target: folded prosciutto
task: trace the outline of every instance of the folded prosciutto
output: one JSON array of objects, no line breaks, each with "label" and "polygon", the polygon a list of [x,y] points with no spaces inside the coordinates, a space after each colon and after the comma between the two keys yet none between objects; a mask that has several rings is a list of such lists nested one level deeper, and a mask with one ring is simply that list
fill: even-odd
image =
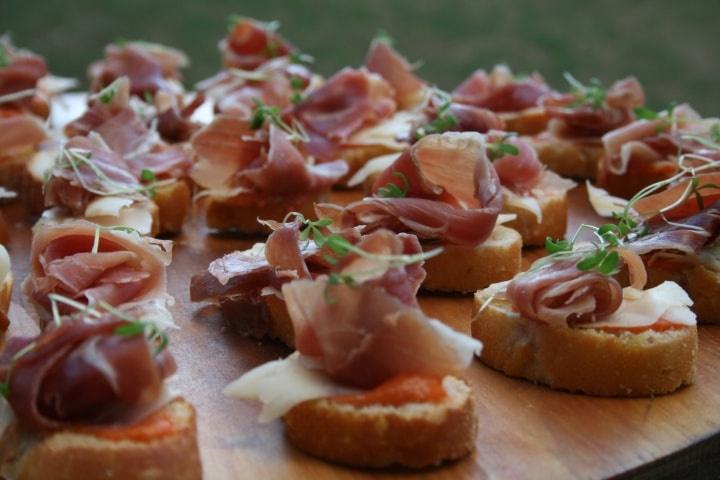
[{"label": "folded prosciutto", "polygon": [[287,56],[296,49],[276,31],[279,26],[277,22],[266,23],[247,17],[237,16],[231,18],[232,23],[228,36],[219,43],[219,48],[223,57],[223,63],[228,68],[235,68],[245,70],[253,70],[272,58]]},{"label": "folded prosciutto", "polygon": [[191,178],[211,194],[230,197],[245,196],[252,198],[280,197],[286,199],[288,211],[330,188],[340,178],[347,173],[347,164],[341,160],[313,165],[303,154],[288,132],[273,122],[267,128],[253,129],[250,123],[234,116],[219,115],[212,123],[195,134],[191,143],[199,159],[192,169]]},{"label": "folded prosciutto", "polygon": [[8,37],[4,36],[0,38],[0,117],[21,113],[30,113],[44,119],[48,117],[50,106],[48,92],[43,91],[41,82],[48,74],[48,68],[43,58],[31,52],[18,49],[11,44]]},{"label": "folded prosciutto", "polygon": [[630,123],[634,118],[633,110],[645,104],[645,96],[641,84],[633,77],[628,77],[614,83],[605,93],[599,85],[589,87],[579,86],[572,93],[547,95],[541,101],[552,121],[549,130],[556,136],[566,138],[598,138],[610,131]]},{"label": "folded prosciutto", "polygon": [[712,130],[719,120],[713,118],[703,118],[688,105],[682,104],[669,111],[654,114],[654,118],[643,118],[606,133],[602,138],[605,153],[598,171],[598,185],[614,194],[629,198],[643,188],[653,183],[673,177],[681,168],[686,169],[703,166],[708,170],[706,164],[720,159],[720,151],[707,145],[713,143]]},{"label": "folded prosciutto", "polygon": [[85,304],[96,305],[103,303],[115,306],[151,300],[159,300],[163,305],[167,298],[166,267],[171,263],[172,243],[166,240],[158,240],[127,232],[121,227],[101,227],[83,220],[78,220],[54,224],[39,223],[35,228],[30,253],[30,271],[23,284],[23,291],[36,307],[41,318],[46,321],[51,310],[50,294],[59,294]]},{"label": "folded prosciutto", "polygon": [[[379,228],[389,228],[396,231],[409,231],[424,239],[436,239],[458,245],[473,246],[481,244],[492,232],[503,203],[500,180],[488,157],[485,137],[475,132],[451,132],[440,135],[436,134],[424,137],[398,157],[396,161],[382,173],[373,186],[373,196],[350,204],[341,213],[343,225],[365,225],[366,232]],[[322,208],[337,212],[337,208],[329,206]]]},{"label": "folded prosciutto", "polygon": [[[421,249],[416,238],[409,236],[399,236],[387,230],[380,230],[362,237],[355,245],[362,253],[350,252],[330,272],[313,278],[299,278],[283,284],[282,291],[294,331],[297,353],[285,359],[258,368],[227,387],[226,393],[237,397],[257,399],[265,403],[262,418],[266,420],[282,415],[296,404],[308,399],[372,388],[403,375],[436,378],[457,374],[467,368],[482,346],[479,342],[455,331],[440,322],[425,315],[418,307],[414,294],[424,276],[424,269],[418,262],[400,266],[388,260]],[[282,395],[264,395],[265,390],[274,391],[273,383],[283,378],[304,388]],[[331,279],[338,278],[353,279],[339,283]]]},{"label": "folded prosciutto", "polygon": [[173,48],[158,44],[138,41],[119,44],[110,44],[106,46],[104,59],[91,64],[88,70],[88,74],[91,80],[91,90],[95,92],[102,90],[120,77],[127,77],[130,82],[130,94],[142,97],[147,94],[153,95],[160,91],[179,93],[183,90],[180,81],[181,77],[179,69],[187,66],[189,62],[184,53]]},{"label": "folded prosciutto", "polygon": [[161,397],[164,379],[174,373],[176,368],[172,356],[152,339],[146,337],[143,329],[135,328],[133,321],[107,313],[97,316],[85,314],[63,318],[61,323],[53,326],[36,337],[11,337],[0,353],[0,377],[5,387],[5,397],[11,408],[18,423],[24,431],[47,432],[80,425],[120,424],[123,418],[132,418],[131,412],[151,408]]},{"label": "folded prosciutto", "polygon": [[536,74],[520,79],[514,76],[507,67],[500,65],[494,68],[490,74],[483,70],[477,70],[468,78],[464,81],[452,92],[453,100],[458,103],[472,105],[496,112],[517,112],[540,105],[540,99],[551,91],[540,75]]}]

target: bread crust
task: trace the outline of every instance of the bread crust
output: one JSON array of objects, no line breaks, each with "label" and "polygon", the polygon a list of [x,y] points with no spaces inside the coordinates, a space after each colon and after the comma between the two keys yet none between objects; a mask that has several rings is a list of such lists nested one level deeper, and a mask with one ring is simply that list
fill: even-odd
[{"label": "bread crust", "polygon": [[18,194],[18,198],[26,207],[28,212],[32,215],[38,215],[43,211],[44,207],[43,181],[34,177],[27,166],[33,160],[34,152],[19,155],[7,156],[0,155],[0,186],[5,188]]},{"label": "bread crust", "polygon": [[637,334],[626,332],[616,334],[592,329],[554,327],[530,320],[513,311],[508,300],[493,300],[484,310],[480,311],[487,298],[482,292],[477,292],[475,299],[472,328],[472,335],[483,343],[481,362],[510,376],[522,378],[557,389],[601,396],[639,397],[670,393],[685,385],[692,384],[695,378],[698,344],[696,327],[689,327],[662,332],[648,331]]},{"label": "bread crust", "polygon": [[155,195],[153,199],[158,208],[158,230],[160,234],[175,234],[181,232],[183,226],[188,216],[191,203],[192,192],[188,180],[182,179],[178,179],[177,181],[157,187]]},{"label": "bread crust", "polygon": [[546,130],[549,121],[549,117],[545,109],[541,107],[532,107],[519,112],[507,112],[499,113],[499,117],[504,121],[505,125],[504,131],[512,132],[516,132],[520,135],[534,135]]},{"label": "bread crust", "polygon": [[176,424],[183,427],[177,432],[153,441],[110,440],[85,433],[63,431],[49,435],[26,452],[18,463],[17,480],[94,480],[101,479],[194,480],[202,478],[202,473],[197,441],[197,428],[194,408],[182,399],[177,399],[166,406]]},{"label": "bread crust", "polygon": [[[501,225],[495,227],[490,237],[482,244],[476,247],[468,247],[453,245],[442,245],[444,250],[441,254],[427,260],[424,265],[427,275],[422,285],[423,289],[431,291],[468,293],[486,287],[491,284],[509,279],[516,275],[521,270],[522,239],[518,232],[510,228]],[[427,250],[437,247],[437,244],[425,244],[423,248]]]},{"label": "bread crust", "polygon": [[206,208],[206,223],[209,228],[220,230],[233,230],[246,235],[267,235],[271,230],[266,226],[258,223],[257,219],[281,221],[288,212],[295,211],[302,213],[306,218],[313,218],[315,214],[313,206],[315,202],[322,201],[322,197],[313,197],[297,203],[285,197],[269,197],[261,199],[242,196],[228,198],[211,196],[207,199]]},{"label": "bread crust", "polygon": [[446,377],[443,382],[449,395],[443,402],[435,404],[410,404],[399,407],[379,406],[358,407],[339,403],[330,399],[317,399],[304,402],[290,410],[284,417],[287,435],[291,443],[299,449],[314,456],[333,462],[351,466],[380,468],[397,465],[414,468],[421,468],[464,457],[473,450],[478,428],[478,422],[469,386],[463,381],[454,377]]},{"label": "bread crust", "polygon": [[599,165],[604,154],[604,149],[601,142],[583,141],[576,141],[554,137],[541,136],[543,137],[532,137],[527,139],[535,149],[541,162],[548,166],[548,168],[563,177],[595,180],[598,173]]},{"label": "bread crust", "polygon": [[537,198],[542,215],[539,223],[535,214],[520,204],[513,203],[511,199],[507,199],[503,207],[503,213],[509,213],[517,215],[516,219],[503,225],[515,229],[521,235],[523,246],[543,246],[547,237],[556,238],[564,238],[567,222],[567,193],[563,191]]}]

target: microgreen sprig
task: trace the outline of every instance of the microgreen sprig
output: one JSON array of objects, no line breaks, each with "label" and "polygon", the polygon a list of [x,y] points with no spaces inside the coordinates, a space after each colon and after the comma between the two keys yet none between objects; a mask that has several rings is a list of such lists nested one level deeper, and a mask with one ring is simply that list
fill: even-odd
[{"label": "microgreen sprig", "polygon": [[415,131],[414,135],[416,140],[430,134],[441,133],[450,130],[458,125],[459,121],[455,115],[451,112],[450,108],[452,103],[452,99],[450,94],[437,88],[434,88],[430,97],[436,99],[440,105],[436,111],[436,116],[433,120],[418,127]]},{"label": "microgreen sprig", "polygon": [[5,48],[4,45],[0,44],[0,68],[7,67],[10,63],[10,59],[8,53]]},{"label": "microgreen sprig", "polygon": [[253,112],[250,122],[250,127],[255,130],[260,128],[269,120],[285,132],[292,141],[309,142],[309,136],[301,124],[297,120],[293,119],[292,124],[288,125],[283,119],[279,107],[267,105],[261,100],[255,97]]},{"label": "microgreen sprig", "polygon": [[33,341],[15,353],[11,359],[10,364],[6,372],[5,380],[2,382],[0,382],[0,397],[7,397],[10,392],[10,380],[12,371],[19,360],[35,348],[36,342]]},{"label": "microgreen sprig", "polygon": [[97,97],[100,102],[104,104],[108,104],[111,103],[116,94],[120,85],[121,80],[122,79],[118,78],[104,88],[98,92]]},{"label": "microgreen sprig", "polygon": [[297,50],[289,53],[289,57],[290,63],[295,64],[311,64],[315,62],[315,58],[311,55]]},{"label": "microgreen sprig", "polygon": [[595,109],[600,109],[607,106],[606,99],[606,93],[600,81],[595,78],[591,79],[589,85],[584,85],[568,72],[564,72],[564,77],[571,87],[571,91],[575,97],[575,101],[570,104],[570,108],[584,105],[588,105]]},{"label": "microgreen sprig", "polygon": [[386,198],[403,198],[407,195],[410,186],[409,181],[406,175],[398,171],[396,171],[391,174],[401,179],[403,183],[403,188],[398,187],[395,183],[391,182],[384,186],[378,189],[377,194],[379,197]]},{"label": "microgreen sprig", "polygon": [[507,155],[519,155],[519,149],[514,145],[505,142],[509,139],[517,134],[514,133],[508,133],[495,141],[486,145],[488,157],[492,162]]}]

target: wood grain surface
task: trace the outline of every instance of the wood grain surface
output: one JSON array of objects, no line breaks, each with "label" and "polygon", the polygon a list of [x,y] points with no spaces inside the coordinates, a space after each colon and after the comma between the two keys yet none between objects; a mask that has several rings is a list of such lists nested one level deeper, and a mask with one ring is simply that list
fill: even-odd
[{"label": "wood grain surface", "polygon": [[[522,380],[508,378],[476,362],[467,372],[479,411],[480,425],[476,451],[464,460],[422,472],[421,477],[440,479],[588,478],[593,479],[638,475],[648,479],[674,472],[699,471],[707,474],[720,456],[720,327],[702,326],[700,332],[697,383],[672,395],[643,399],[596,398],[553,391]],[[225,327],[215,308],[189,302],[189,277],[205,268],[210,261],[227,252],[248,246],[253,240],[207,233],[199,220],[187,226],[185,234],[176,239],[173,262],[169,271],[169,289],[176,301],[173,312],[180,329],[172,332],[170,348],[177,360],[180,391],[197,407],[205,478],[213,480],[250,478],[271,479],[351,479],[371,477],[416,478],[419,474],[403,470],[375,472],[333,466],[295,451],[285,440],[281,421],[260,425],[256,420],[259,406],[222,396],[224,386],[251,368],[290,353],[287,348],[272,342],[261,342],[239,336]],[[11,226],[10,249],[16,283],[11,310],[12,332],[32,331],[30,320],[23,309],[19,286],[27,271],[30,227],[23,218],[21,205],[10,205],[2,208]],[[459,330],[468,331],[472,301],[469,296],[423,296],[421,303],[428,313],[440,318]],[[587,202],[583,187],[571,192],[569,231],[582,221],[597,222]],[[541,255],[542,251],[526,252],[527,262]],[[353,194],[339,194],[340,201]]]}]

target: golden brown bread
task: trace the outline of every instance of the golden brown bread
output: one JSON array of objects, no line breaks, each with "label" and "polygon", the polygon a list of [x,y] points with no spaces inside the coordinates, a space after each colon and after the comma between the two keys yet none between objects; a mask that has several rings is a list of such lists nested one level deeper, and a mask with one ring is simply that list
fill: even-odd
[{"label": "golden brown bread", "polygon": [[18,198],[27,209],[30,214],[36,215],[42,212],[44,208],[43,179],[32,174],[28,167],[29,163],[35,156],[34,152],[20,155],[6,156],[0,155],[0,186],[5,188],[18,194]]},{"label": "golden brown bread", "polygon": [[514,229],[521,235],[523,246],[540,246],[544,245],[546,237],[557,238],[564,238],[567,222],[567,192],[556,192],[537,199],[542,213],[540,223],[534,213],[513,200],[513,196],[507,196],[502,213],[516,214],[518,218],[503,225]]},{"label": "golden brown bread", "polygon": [[188,179],[179,179],[174,182],[158,186],[153,200],[158,208],[158,218],[153,222],[158,224],[157,230],[161,234],[173,234],[181,232],[183,226],[188,216],[190,208],[192,194]]},{"label": "golden brown bread", "polygon": [[377,405],[359,407],[334,401],[326,398],[306,401],[295,407],[284,416],[287,436],[294,446],[312,455],[329,461],[352,466],[377,468],[398,465],[415,468],[437,465],[444,461],[462,458],[474,448],[478,427],[478,423],[470,387],[463,381],[454,377],[445,377],[443,384],[448,395],[441,403],[414,403],[398,407]]},{"label": "golden brown bread", "polygon": [[211,196],[206,199],[206,223],[209,228],[220,230],[233,230],[246,235],[262,235],[270,233],[270,229],[264,225],[258,223],[257,219],[282,221],[286,214],[292,211],[300,212],[307,218],[315,218],[313,203],[322,201],[322,197],[316,197],[310,198],[300,204],[296,204],[284,197],[271,197],[260,199],[243,196],[227,198]]},{"label": "golden brown bread", "polygon": [[513,311],[508,300],[495,298],[482,312],[480,308],[489,296],[483,291],[476,293],[471,334],[483,343],[481,362],[508,375],[547,385],[551,388],[602,396],[648,396],[672,392],[685,385],[692,384],[695,378],[698,345],[696,326],[658,332],[650,330],[640,333],[612,333],[591,329],[553,327],[530,320]]},{"label": "golden brown bread", "polygon": [[202,478],[202,473],[197,441],[195,409],[182,399],[176,399],[163,408],[177,430],[175,433],[163,436],[155,440],[113,440],[77,431],[62,431],[49,435],[33,446],[19,459],[17,466],[17,480],[90,480],[105,479],[194,480]]},{"label": "golden brown bread", "polygon": [[[522,239],[517,231],[504,226],[500,225],[495,227],[490,237],[482,244],[476,247],[468,247],[452,245],[442,245],[444,250],[441,254],[427,260],[424,265],[427,275],[422,285],[424,290],[447,292],[473,292],[494,283],[509,279],[516,275],[520,271],[521,265]],[[437,244],[427,244],[423,247],[427,250],[437,247]]]},{"label": "golden brown bread", "polygon": [[543,135],[543,136],[525,138],[535,149],[541,162],[548,166],[548,168],[563,177],[595,180],[597,175],[599,163],[604,153],[604,149],[600,141],[576,141]]},{"label": "golden brown bread", "polygon": [[499,114],[500,118],[504,121],[505,125],[504,131],[515,132],[521,135],[534,135],[546,130],[549,118],[544,108],[540,107],[532,107],[519,112],[504,112]]}]

